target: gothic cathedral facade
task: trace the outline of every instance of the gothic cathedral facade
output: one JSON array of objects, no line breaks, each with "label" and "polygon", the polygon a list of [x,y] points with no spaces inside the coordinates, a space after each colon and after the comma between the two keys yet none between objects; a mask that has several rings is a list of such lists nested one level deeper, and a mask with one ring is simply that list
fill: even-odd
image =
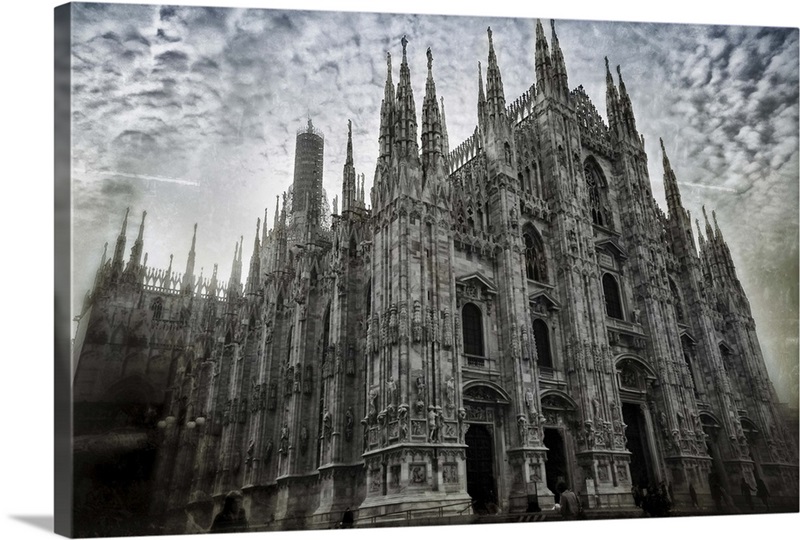
[{"label": "gothic cathedral facade", "polygon": [[478,123],[471,138],[450,150],[443,103],[436,97],[431,50],[421,116],[417,116],[404,38],[397,85],[389,56],[380,120],[379,157],[367,205],[363,175],[356,175],[349,137],[341,198],[329,213],[322,189],[322,135],[310,124],[298,134],[294,186],[278,203],[271,228],[258,222],[248,269],[243,266],[243,241],[238,243],[228,284],[196,274],[193,239],[184,273],[152,269],[142,260],[144,218],[125,264],[127,214],[111,259],[104,258],[77,324],[74,383],[76,456],[91,471],[90,441],[127,426],[127,435],[107,444],[146,449],[152,506],[179,530],[189,508],[197,520],[214,514],[228,490],[242,489],[251,523],[275,523],[294,517],[307,526],[350,507],[365,516],[407,509],[496,505],[504,511],[525,511],[531,501],[551,507],[558,482],[569,484],[589,508],[631,508],[633,486],[669,485],[676,503],[689,505],[691,490],[706,501],[715,482],[734,492],[741,479],[763,479],[773,495],[798,496],[797,447],[786,430],[765,366],[749,305],[716,218],[697,226],[698,244],[662,142],[667,213],[658,208],[651,191],[645,148],[619,68],[616,82],[607,64],[607,126],[581,87],[570,91],[564,60],[554,25],[549,41],[537,21],[534,82],[523,96],[507,104],[490,29],[485,77],[479,66]]}]

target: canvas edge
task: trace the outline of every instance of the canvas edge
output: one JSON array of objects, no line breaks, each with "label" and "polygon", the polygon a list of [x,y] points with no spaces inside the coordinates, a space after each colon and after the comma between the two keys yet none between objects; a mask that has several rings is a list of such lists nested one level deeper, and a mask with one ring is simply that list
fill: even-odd
[{"label": "canvas edge", "polygon": [[54,520],[54,533],[71,538],[73,531],[72,522],[73,476],[72,447],[72,408],[70,330],[71,282],[71,105],[71,76],[70,57],[71,35],[71,4],[64,4],[54,8],[54,240]]}]

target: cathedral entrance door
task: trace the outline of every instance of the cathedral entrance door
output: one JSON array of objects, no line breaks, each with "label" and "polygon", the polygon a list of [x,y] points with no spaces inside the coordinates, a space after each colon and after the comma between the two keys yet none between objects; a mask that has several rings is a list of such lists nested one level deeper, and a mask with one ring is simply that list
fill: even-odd
[{"label": "cathedral entrance door", "polygon": [[625,434],[627,441],[627,448],[631,453],[630,471],[632,484],[644,489],[656,481],[652,465],[652,456],[650,455],[646,423],[639,404],[623,402],[622,407],[623,420],[626,425]]},{"label": "cathedral entrance door", "polygon": [[558,502],[559,495],[557,490],[558,484],[562,482],[569,486],[567,464],[565,452],[564,443],[561,432],[557,429],[553,428],[544,428],[544,444],[547,448],[547,459],[545,466],[547,485],[548,489],[555,495],[555,503]]},{"label": "cathedral entrance door", "polygon": [[473,507],[476,512],[481,513],[487,512],[489,503],[496,504],[495,485],[493,466],[493,437],[486,425],[476,424],[471,424],[464,439],[467,445],[466,455],[467,477],[467,492],[473,500]]}]

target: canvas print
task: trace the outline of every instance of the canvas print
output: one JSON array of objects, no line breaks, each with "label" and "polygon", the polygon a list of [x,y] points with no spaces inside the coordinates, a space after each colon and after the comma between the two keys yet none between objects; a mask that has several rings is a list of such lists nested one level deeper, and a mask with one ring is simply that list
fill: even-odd
[{"label": "canvas print", "polygon": [[68,150],[71,266],[58,269],[71,280],[69,365],[59,376],[70,397],[57,413],[57,426],[69,426],[59,448],[57,532],[75,537],[290,530],[798,512],[798,29],[512,18],[76,3],[57,8],[57,83],[69,96],[56,105]]}]

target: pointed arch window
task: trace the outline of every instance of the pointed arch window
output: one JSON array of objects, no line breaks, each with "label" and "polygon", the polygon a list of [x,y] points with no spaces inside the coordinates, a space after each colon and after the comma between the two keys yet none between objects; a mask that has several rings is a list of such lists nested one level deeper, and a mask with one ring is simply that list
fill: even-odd
[{"label": "pointed arch window", "polygon": [[533,333],[535,341],[539,367],[542,368],[553,369],[553,363],[550,344],[549,331],[546,323],[540,319],[536,319],[533,323]]},{"label": "pointed arch window", "polygon": [[540,237],[535,230],[529,228],[523,233],[523,238],[525,246],[525,267],[527,279],[542,282],[547,282],[547,267],[544,252],[544,247]]},{"label": "pointed arch window", "polygon": [[462,324],[464,347],[464,353],[467,355],[484,357],[484,346],[482,322],[482,312],[474,303],[466,303],[462,310]]},{"label": "pointed arch window", "polygon": [[159,320],[162,318],[163,310],[163,302],[161,297],[156,297],[153,301],[151,305],[152,315],[153,320]]},{"label": "pointed arch window", "polygon": [[287,366],[290,362],[291,358],[292,347],[293,335],[293,326],[290,326],[288,334],[287,345],[286,360]]},{"label": "pointed arch window", "polygon": [[371,319],[371,307],[372,305],[371,300],[372,288],[371,283],[371,279],[367,284],[366,290],[365,301],[367,320]]},{"label": "pointed arch window", "polygon": [[593,158],[588,158],[584,164],[584,174],[589,196],[589,206],[593,223],[602,227],[612,228],[610,216],[610,212],[607,199],[607,184],[601,168]]},{"label": "pointed arch window", "polygon": [[675,310],[676,318],[679,323],[684,323],[685,321],[684,313],[680,294],[676,284],[675,283],[672,278],[669,278],[669,284],[673,298],[673,301]]},{"label": "pointed arch window", "polygon": [[327,347],[329,345],[331,324],[331,308],[330,303],[325,312],[323,324],[323,347]]},{"label": "pointed arch window", "polygon": [[610,317],[617,319],[624,319],[619,288],[616,278],[610,274],[604,273],[602,280],[602,284],[606,308],[606,314]]}]

